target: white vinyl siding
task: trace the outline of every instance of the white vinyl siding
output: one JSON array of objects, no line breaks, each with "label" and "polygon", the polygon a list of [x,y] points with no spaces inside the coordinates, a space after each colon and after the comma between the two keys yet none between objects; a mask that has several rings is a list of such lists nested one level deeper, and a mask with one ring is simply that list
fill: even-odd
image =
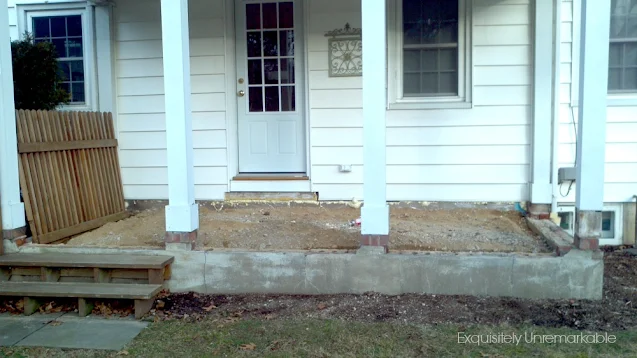
[{"label": "white vinyl siding", "polygon": [[15,4],[15,0],[8,0],[8,9],[9,25],[9,29],[10,37],[12,41],[19,39],[20,36],[18,28],[18,20],[17,9]]},{"label": "white vinyl siding", "polygon": [[[387,110],[387,166],[388,200],[475,201],[511,201],[528,199],[532,64],[531,38],[532,30],[530,22],[532,7],[528,1],[501,2],[496,5],[487,0],[475,0],[473,7],[473,109]],[[318,191],[321,199],[332,200],[362,199],[362,166],[363,162],[362,139],[362,82],[360,77],[329,78],[327,68],[327,41],[323,34],[349,22],[352,27],[360,27],[361,9],[359,0],[309,0],[309,67],[312,179],[313,191]],[[353,164],[352,173],[338,172],[339,164]]]},{"label": "white vinyl siding", "polygon": [[[633,201],[632,196],[637,193],[637,106],[614,106],[610,100],[607,113],[606,154],[604,197],[604,201],[608,203]],[[561,71],[559,131],[559,144],[558,163],[559,167],[573,166],[576,154],[576,125],[578,118],[577,95],[577,81],[573,81],[573,77],[577,75],[577,65],[578,49],[574,42],[579,31],[576,27],[579,21],[574,15],[574,6],[578,5],[572,0],[562,0],[562,6]],[[568,191],[569,183],[563,183],[560,188],[562,193],[558,195],[558,203],[573,203],[575,199],[575,185]]]},{"label": "white vinyl siding", "polygon": [[[125,198],[130,199],[166,199],[168,195],[168,182],[166,162],[166,135],[161,33],[160,0],[119,0],[114,8],[115,74],[116,78],[120,159]],[[191,0],[189,4],[193,133],[195,176],[195,196],[197,200],[222,199],[227,189],[227,164],[225,80],[224,14],[222,1]]]}]

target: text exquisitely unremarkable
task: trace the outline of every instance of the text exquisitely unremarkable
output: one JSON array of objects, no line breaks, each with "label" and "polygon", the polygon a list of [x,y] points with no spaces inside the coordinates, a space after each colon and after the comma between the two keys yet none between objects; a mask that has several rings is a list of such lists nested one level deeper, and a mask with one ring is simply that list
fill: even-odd
[{"label": "text exquisitely unremarkable", "polygon": [[578,334],[537,334],[533,332],[524,332],[523,334],[514,332],[510,333],[484,334],[468,334],[465,332],[458,332],[458,344],[465,344],[483,345],[492,344],[513,344],[518,345],[522,343],[531,344],[611,344],[616,342],[616,336],[608,333],[588,333],[581,332]]}]

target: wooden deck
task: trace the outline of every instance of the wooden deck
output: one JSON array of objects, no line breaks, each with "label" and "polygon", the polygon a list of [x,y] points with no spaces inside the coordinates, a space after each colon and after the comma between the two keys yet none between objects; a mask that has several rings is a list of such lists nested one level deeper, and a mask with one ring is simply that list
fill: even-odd
[{"label": "wooden deck", "polygon": [[78,311],[80,316],[85,316],[91,313],[93,306],[92,299],[119,299],[134,300],[136,318],[140,318],[151,309],[156,295],[161,291],[165,280],[170,279],[171,272],[170,268],[175,258],[171,256],[160,256],[117,254],[83,254],[40,253],[36,254],[15,254],[0,256],[0,296],[9,296],[24,297],[24,314],[29,315],[35,312],[41,303],[37,298],[45,297],[58,298],[78,298]]},{"label": "wooden deck", "polygon": [[13,254],[0,256],[0,266],[43,267],[43,266],[52,267],[85,268],[89,267],[110,269],[121,268],[136,269],[140,268],[147,269],[161,269],[173,263],[175,257],[169,256],[130,255],[126,254],[75,254],[53,253],[40,253],[36,254]]}]

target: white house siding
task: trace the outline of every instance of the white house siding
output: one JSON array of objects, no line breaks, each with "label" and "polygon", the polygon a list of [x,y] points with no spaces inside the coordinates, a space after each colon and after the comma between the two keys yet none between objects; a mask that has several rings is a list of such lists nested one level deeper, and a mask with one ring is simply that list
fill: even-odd
[{"label": "white house siding", "polygon": [[[633,201],[632,196],[637,194],[637,106],[609,106],[607,113],[607,130],[604,199],[607,203]],[[575,158],[576,126],[578,115],[576,99],[574,96],[578,90],[572,82],[572,78],[577,75],[572,72],[578,68],[573,64],[579,54],[573,44],[574,34],[578,33],[574,27],[573,15],[574,2],[570,0],[563,0],[562,4],[561,73],[560,100],[559,151],[559,167],[573,166]],[[558,202],[570,203],[575,201],[575,185],[568,191],[569,184],[565,183],[561,187],[561,192],[558,196]]]},{"label": "white house siding", "polygon": [[[528,199],[529,187],[532,63],[532,7],[528,1],[512,0],[475,0],[473,10],[473,109],[415,110],[391,110],[387,112],[387,176],[389,200],[475,201],[512,201]],[[362,78],[329,78],[327,68],[327,40],[324,33],[349,23],[355,28],[361,25],[360,0],[309,0],[309,67],[312,179],[314,191],[318,191],[321,199],[348,199],[362,197]],[[352,173],[339,173],[338,164],[354,164]]]},{"label": "white house siding", "polygon": [[17,22],[17,12],[15,2],[15,0],[8,0],[8,6],[9,24],[9,28],[11,40],[15,40],[19,38],[19,34]]},{"label": "white house siding", "polygon": [[[116,76],[117,112],[121,166],[125,198],[130,199],[165,199],[168,195],[166,157],[166,144],[161,29],[160,0],[119,0],[114,8],[115,72]],[[191,0],[189,6],[193,125],[194,160],[195,170],[195,197],[200,200],[223,198],[227,188],[227,164],[225,84],[224,64],[225,58],[223,0]]]}]

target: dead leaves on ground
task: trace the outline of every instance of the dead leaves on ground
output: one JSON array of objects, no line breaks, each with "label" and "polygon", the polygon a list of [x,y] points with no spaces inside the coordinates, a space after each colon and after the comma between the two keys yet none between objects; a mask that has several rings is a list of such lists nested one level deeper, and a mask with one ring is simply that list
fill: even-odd
[{"label": "dead leaves on ground", "polygon": [[215,303],[211,303],[209,306],[203,307],[203,311],[204,310],[207,312],[209,312],[216,308],[218,308],[213,304]]},{"label": "dead leaves on ground", "polygon": [[115,316],[125,317],[130,316],[133,312],[133,307],[129,304],[125,306],[120,306],[119,302],[108,303],[104,302],[96,302],[93,309],[92,313],[101,315],[106,317]]},{"label": "dead leaves on ground", "polygon": [[251,351],[255,350],[257,346],[253,343],[248,343],[250,344],[244,344],[239,347],[242,350],[247,351]]}]

